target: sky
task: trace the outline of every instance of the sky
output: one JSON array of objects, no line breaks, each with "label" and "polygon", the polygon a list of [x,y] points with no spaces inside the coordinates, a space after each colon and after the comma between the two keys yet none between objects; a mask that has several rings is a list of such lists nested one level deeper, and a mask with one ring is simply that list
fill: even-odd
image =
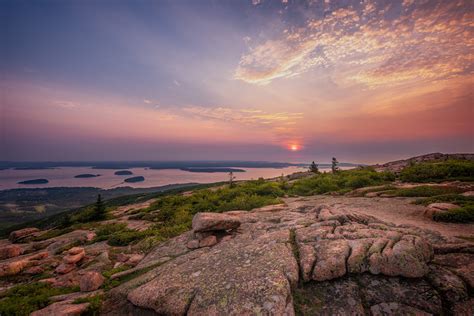
[{"label": "sky", "polygon": [[109,160],[256,160],[302,162],[312,161],[327,162],[334,156],[340,161],[364,163],[382,162],[432,152],[474,152],[474,2],[469,0],[403,0],[397,1],[353,0],[259,0],[176,0],[172,1],[72,0],[2,0],[0,4],[0,160],[18,161]]}]

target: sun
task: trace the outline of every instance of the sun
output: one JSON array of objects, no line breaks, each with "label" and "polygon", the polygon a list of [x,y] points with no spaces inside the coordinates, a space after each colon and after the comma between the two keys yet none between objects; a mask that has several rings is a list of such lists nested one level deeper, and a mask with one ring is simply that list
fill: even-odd
[{"label": "sun", "polygon": [[293,144],[290,146],[290,150],[293,151],[298,151],[299,150],[299,146],[297,144]]}]

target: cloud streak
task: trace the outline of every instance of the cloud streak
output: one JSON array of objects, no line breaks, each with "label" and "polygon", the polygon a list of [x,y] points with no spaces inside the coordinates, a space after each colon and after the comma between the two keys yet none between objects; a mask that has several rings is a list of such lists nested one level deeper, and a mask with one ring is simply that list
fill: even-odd
[{"label": "cloud streak", "polygon": [[399,84],[422,80],[427,81],[447,79],[473,74],[474,34],[474,17],[473,6],[467,1],[424,1],[424,3],[414,1],[392,2],[387,5],[374,1],[366,1],[361,5],[354,4],[344,7],[334,7],[327,11],[324,16],[309,18],[303,27],[289,27],[277,38],[266,40],[249,49],[247,53],[242,56],[233,78],[253,84],[265,85],[279,78],[291,78],[311,70],[324,69],[329,70],[339,84],[347,84],[360,83],[372,88],[378,86]]}]

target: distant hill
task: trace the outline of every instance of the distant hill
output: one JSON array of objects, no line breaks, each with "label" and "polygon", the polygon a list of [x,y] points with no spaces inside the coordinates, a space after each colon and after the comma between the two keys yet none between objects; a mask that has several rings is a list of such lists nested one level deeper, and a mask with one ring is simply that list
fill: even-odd
[{"label": "distant hill", "polygon": [[42,218],[65,211],[77,208],[95,202],[99,193],[104,200],[135,194],[145,194],[165,191],[180,188],[195,186],[195,182],[185,184],[177,184],[158,187],[146,188],[141,188],[121,187],[107,190],[91,187],[64,187],[42,188],[27,188],[4,190],[0,190],[0,229],[9,226]]},{"label": "distant hill", "polygon": [[413,157],[407,159],[394,161],[383,164],[377,164],[372,166],[378,171],[389,171],[397,173],[407,166],[413,163],[427,162],[434,161],[440,161],[452,159],[463,160],[467,160],[474,161],[474,154],[470,153],[442,154],[444,153],[431,153],[424,155]]}]

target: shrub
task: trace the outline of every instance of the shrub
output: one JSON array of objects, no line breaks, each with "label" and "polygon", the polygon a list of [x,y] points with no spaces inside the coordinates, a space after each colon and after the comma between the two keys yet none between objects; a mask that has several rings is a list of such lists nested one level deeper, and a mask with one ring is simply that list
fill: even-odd
[{"label": "shrub", "polygon": [[434,214],[433,219],[436,221],[450,222],[465,223],[474,222],[474,205],[468,205],[458,209],[454,209],[443,213],[440,213]]},{"label": "shrub", "polygon": [[52,296],[79,291],[75,288],[53,288],[50,284],[38,282],[39,283],[34,283],[18,285],[8,290],[3,294],[4,298],[0,300],[0,315],[5,316],[20,316],[27,315],[36,310],[46,307],[50,302],[50,297]]},{"label": "shrub", "polygon": [[387,192],[388,194],[392,194],[396,196],[405,197],[429,197],[441,195],[450,194],[461,193],[463,190],[457,187],[447,186],[431,186],[424,185],[411,188],[402,188]]},{"label": "shrub", "polygon": [[371,186],[384,184],[394,180],[395,176],[391,173],[387,172],[376,172],[373,168],[367,167],[365,168],[361,168],[335,172],[337,173],[326,173],[313,176],[314,177],[300,179],[294,182],[289,190],[290,194],[301,195],[305,195],[322,194],[335,191],[343,192],[367,186]]},{"label": "shrub", "polygon": [[104,224],[99,226],[96,230],[96,236],[95,240],[98,241],[106,240],[113,234],[126,231],[128,230],[125,223],[112,223],[108,224]]},{"label": "shrub", "polygon": [[447,202],[455,204],[462,206],[469,204],[474,204],[474,196],[465,196],[458,194],[442,194],[444,195],[439,195],[431,197],[420,199],[418,199],[412,203],[414,204],[418,204],[427,206],[428,205],[432,203],[445,202]]},{"label": "shrub", "polygon": [[429,182],[431,181],[436,182],[450,180],[463,180],[474,181],[474,161],[462,160],[447,160],[449,161],[419,163],[405,167],[400,174],[400,180],[407,182]]},{"label": "shrub", "polygon": [[149,232],[145,231],[126,230],[126,231],[117,232],[112,234],[108,237],[108,244],[112,246],[125,246],[135,241],[145,238]]},{"label": "shrub", "polygon": [[79,223],[86,223],[106,219],[107,215],[108,209],[105,210],[101,209],[102,214],[98,215],[98,210],[96,205],[89,205],[80,210],[80,211],[70,214],[69,219],[67,225]]}]

